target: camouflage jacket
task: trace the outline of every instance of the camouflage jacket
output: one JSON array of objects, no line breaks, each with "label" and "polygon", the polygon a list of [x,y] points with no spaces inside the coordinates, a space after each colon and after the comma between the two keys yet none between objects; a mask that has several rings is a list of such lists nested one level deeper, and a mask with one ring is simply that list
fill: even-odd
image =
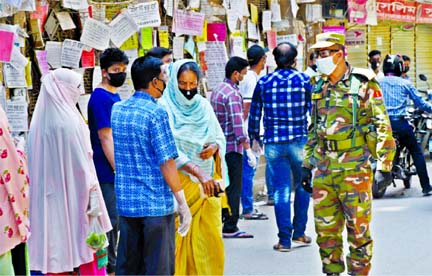
[{"label": "camouflage jacket", "polygon": [[[344,77],[334,85],[325,80],[320,89],[319,84],[312,95],[313,106],[312,115],[312,124],[309,130],[307,142],[304,149],[305,155],[303,166],[310,168],[316,167],[321,170],[343,171],[349,169],[359,169],[368,165],[370,154],[364,138],[367,132],[373,127],[377,133],[377,143],[376,148],[378,157],[377,170],[391,171],[395,150],[395,146],[390,123],[379,84],[369,70],[363,69],[349,69]],[[351,83],[353,76],[359,80],[358,96],[353,96]],[[349,142],[348,148],[340,149],[327,145],[333,141],[342,142]],[[355,127],[353,125],[353,98],[357,98],[357,115]],[[357,143],[351,145],[354,136]]]}]

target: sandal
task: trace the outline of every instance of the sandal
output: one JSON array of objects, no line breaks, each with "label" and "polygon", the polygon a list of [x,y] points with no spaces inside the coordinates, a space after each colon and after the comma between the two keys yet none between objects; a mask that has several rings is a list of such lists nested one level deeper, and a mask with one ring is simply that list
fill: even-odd
[{"label": "sandal", "polygon": [[223,233],[223,238],[254,238],[254,236],[253,235],[243,231],[236,231],[238,232],[230,233]]},{"label": "sandal", "polygon": [[241,217],[242,219],[249,220],[268,220],[269,218],[263,213],[254,212],[252,213],[246,214],[242,214]]}]

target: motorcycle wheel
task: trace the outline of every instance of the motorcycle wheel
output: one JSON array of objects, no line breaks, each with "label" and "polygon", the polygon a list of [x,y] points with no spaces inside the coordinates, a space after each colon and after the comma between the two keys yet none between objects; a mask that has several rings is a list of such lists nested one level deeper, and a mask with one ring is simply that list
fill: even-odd
[{"label": "motorcycle wheel", "polygon": [[386,191],[386,188],[384,188],[380,190],[379,189],[377,184],[375,180],[374,180],[372,184],[372,192],[373,198],[378,199],[383,197]]}]

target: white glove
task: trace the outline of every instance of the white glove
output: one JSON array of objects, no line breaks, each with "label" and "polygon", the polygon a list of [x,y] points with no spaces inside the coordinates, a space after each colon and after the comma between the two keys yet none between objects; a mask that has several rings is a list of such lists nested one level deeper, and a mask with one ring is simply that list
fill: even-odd
[{"label": "white glove", "polygon": [[251,148],[250,148],[246,150],[246,154],[248,159],[247,161],[250,167],[255,168],[257,164],[256,163],[256,157]]},{"label": "white glove", "polygon": [[99,204],[99,200],[97,190],[92,190],[90,191],[89,206],[89,210],[87,211],[87,215],[95,217],[99,216],[102,214],[100,210]]},{"label": "white glove", "polygon": [[180,223],[179,227],[177,231],[182,237],[186,236],[187,233],[190,227],[192,218],[186,199],[183,188],[182,190],[179,191],[174,193],[174,195],[178,204],[178,213],[180,221]]}]

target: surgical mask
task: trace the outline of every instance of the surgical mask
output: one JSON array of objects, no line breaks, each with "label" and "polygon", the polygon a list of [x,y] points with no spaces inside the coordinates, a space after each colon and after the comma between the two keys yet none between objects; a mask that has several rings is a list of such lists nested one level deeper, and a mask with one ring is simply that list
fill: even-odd
[{"label": "surgical mask", "polygon": [[126,79],[126,72],[122,72],[118,73],[108,73],[109,77],[108,82],[109,80],[110,85],[114,86],[115,87],[121,87],[124,83]]},{"label": "surgical mask", "polygon": [[198,95],[198,90],[199,89],[195,88],[189,90],[185,89],[181,89],[179,88],[180,91],[183,95],[185,97],[189,100],[191,100],[197,93]]},{"label": "surgical mask", "polygon": [[328,76],[332,73],[333,73],[337,66],[337,65],[333,63],[333,56],[328,56],[328,57],[317,59],[316,63],[318,71],[323,74]]},{"label": "surgical mask", "polygon": [[379,61],[373,60],[371,63],[371,68],[374,70],[378,69],[380,65]]}]

